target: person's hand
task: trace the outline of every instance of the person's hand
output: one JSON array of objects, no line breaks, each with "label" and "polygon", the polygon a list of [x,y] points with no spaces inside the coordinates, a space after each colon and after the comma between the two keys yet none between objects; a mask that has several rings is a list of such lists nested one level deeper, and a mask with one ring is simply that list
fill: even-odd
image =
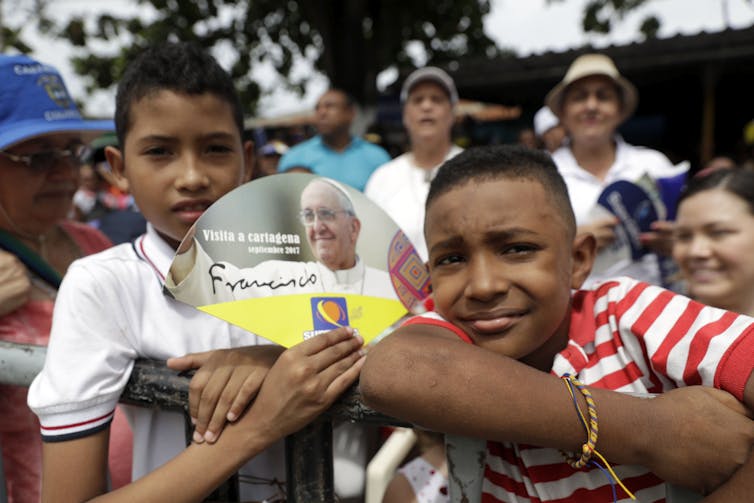
[{"label": "person's hand", "polygon": [[255,401],[238,424],[258,429],[263,437],[276,440],[300,430],[324,411],[357,379],[365,359],[362,352],[363,338],[355,335],[352,328],[346,327],[315,336],[285,351],[270,370]]},{"label": "person's hand", "polygon": [[707,387],[693,386],[673,390],[648,400],[647,404],[653,411],[648,418],[650,427],[637,430],[635,434],[643,436],[648,451],[644,454],[642,463],[663,479],[671,483],[683,486],[703,494],[708,494],[731,477],[748,459],[754,445],[754,422],[750,411],[733,396],[724,391]]},{"label": "person's hand", "polygon": [[652,231],[643,233],[640,236],[641,243],[653,252],[662,256],[672,256],[673,239],[674,223],[669,221],[656,221],[651,224]]},{"label": "person's hand", "polygon": [[595,237],[596,243],[596,251],[598,252],[612,243],[615,239],[615,233],[614,228],[619,222],[618,217],[606,217],[595,220],[591,223],[578,226],[577,230],[579,234],[586,233],[590,233]]},{"label": "person's hand", "polygon": [[172,358],[167,361],[168,368],[181,371],[198,369],[189,384],[189,412],[195,427],[193,440],[198,443],[205,441],[212,443],[216,441],[227,421],[233,422],[239,417],[257,394],[267,373],[285,348],[275,345],[261,345],[188,354],[182,357]]},{"label": "person's hand", "polygon": [[32,287],[26,268],[16,256],[0,249],[0,316],[3,316],[16,310],[28,302],[30,298]]}]

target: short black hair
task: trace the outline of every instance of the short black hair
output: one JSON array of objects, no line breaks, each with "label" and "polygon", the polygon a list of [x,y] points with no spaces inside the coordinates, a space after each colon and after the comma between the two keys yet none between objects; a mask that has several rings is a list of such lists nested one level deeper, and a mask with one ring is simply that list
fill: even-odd
[{"label": "short black hair", "polygon": [[225,101],[230,105],[239,133],[243,139],[243,110],[233,82],[230,76],[208,52],[193,43],[187,42],[168,42],[149,47],[129,63],[118,85],[116,100],[115,121],[116,131],[120,145],[125,146],[125,137],[130,127],[130,112],[132,104],[150,94],[165,90],[192,95],[210,93]]},{"label": "short black hair", "polygon": [[750,213],[754,216],[754,172],[741,168],[724,168],[702,176],[696,176],[690,179],[688,183],[682,191],[678,201],[679,206],[686,199],[701,192],[716,189],[724,190],[738,197],[746,203]]},{"label": "short black hair", "polygon": [[440,168],[431,183],[425,205],[427,212],[432,203],[440,196],[471,182],[479,183],[503,179],[536,181],[543,187],[568,226],[571,234],[575,233],[576,223],[566,184],[549,154],[543,151],[532,149],[517,145],[501,145],[497,146],[474,147],[466,150],[444,163]]},{"label": "short black hair", "polygon": [[326,94],[331,93],[337,93],[343,96],[344,102],[345,107],[351,109],[356,107],[356,101],[352,94],[342,88],[338,87],[329,87],[320,97]]}]

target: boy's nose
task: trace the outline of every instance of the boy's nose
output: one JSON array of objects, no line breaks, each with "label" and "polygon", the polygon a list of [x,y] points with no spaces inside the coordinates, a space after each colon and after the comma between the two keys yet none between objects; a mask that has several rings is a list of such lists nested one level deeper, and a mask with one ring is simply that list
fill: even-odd
[{"label": "boy's nose", "polygon": [[181,172],[177,179],[178,187],[188,190],[195,190],[203,188],[209,185],[209,179],[199,160],[193,156],[185,156],[185,158],[181,160],[180,167]]},{"label": "boy's nose", "polygon": [[489,300],[498,295],[507,293],[511,283],[496,268],[493,259],[487,258],[475,258],[468,263],[468,277],[465,292],[467,297],[482,301]]}]

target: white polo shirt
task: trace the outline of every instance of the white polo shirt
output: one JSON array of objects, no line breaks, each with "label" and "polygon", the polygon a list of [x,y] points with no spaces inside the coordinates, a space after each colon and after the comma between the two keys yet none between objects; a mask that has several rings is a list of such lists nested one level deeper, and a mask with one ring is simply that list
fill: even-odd
[{"label": "white polo shirt", "polygon": [[[163,294],[163,282],[175,251],[148,225],[147,232],[132,243],[123,244],[76,261],[69,268],[56,298],[52,330],[44,368],[31,384],[28,397],[29,406],[39,416],[44,441],[60,441],[89,435],[107,426],[137,358],[164,359],[188,353],[257,344],[269,344],[267,340],[197,310]],[[142,477],[174,457],[186,447],[184,419],[182,414],[132,406],[123,406],[134,432],[133,479]],[[264,479],[285,480],[285,461],[282,441],[253,459],[240,472]],[[241,494],[244,499],[262,500],[277,493],[270,485],[241,484]]]}]

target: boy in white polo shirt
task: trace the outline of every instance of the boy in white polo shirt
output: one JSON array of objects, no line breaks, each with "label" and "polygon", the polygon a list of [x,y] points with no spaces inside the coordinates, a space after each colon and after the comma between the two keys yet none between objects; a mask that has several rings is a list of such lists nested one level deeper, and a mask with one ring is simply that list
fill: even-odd
[{"label": "boy in white polo shirt", "polygon": [[[118,87],[115,122],[121,149],[108,147],[105,154],[115,173],[128,179],[131,192],[149,223],[146,233],[133,242],[78,261],[71,266],[58,295],[49,349],[44,367],[30,388],[29,405],[40,418],[44,443],[43,501],[83,501],[106,493],[105,463],[111,415],[137,358],[166,359],[192,353],[200,353],[168,362],[176,369],[205,364],[195,378],[202,376],[201,396],[210,406],[198,406],[192,395],[191,412],[197,422],[196,441],[186,449],[183,416],[179,413],[132,407],[128,410],[134,431],[134,483],[106,495],[107,501],[200,501],[252,457],[242,472],[269,482],[242,488],[241,498],[259,500],[276,497],[278,481],[284,477],[282,450],[262,451],[282,437],[303,427],[330,403],[359,375],[361,340],[348,329],[331,332],[286,351],[272,346],[202,353],[211,350],[268,343],[264,340],[163,295],[163,281],[178,244],[189,228],[213,202],[248,179],[253,145],[242,141],[242,111],[230,77],[213,58],[191,44],[168,44],[145,51],[131,63]],[[244,413],[245,400],[237,400],[229,411],[224,402],[242,391],[245,398],[257,394],[253,405]],[[226,417],[232,420],[219,435]]]}]

